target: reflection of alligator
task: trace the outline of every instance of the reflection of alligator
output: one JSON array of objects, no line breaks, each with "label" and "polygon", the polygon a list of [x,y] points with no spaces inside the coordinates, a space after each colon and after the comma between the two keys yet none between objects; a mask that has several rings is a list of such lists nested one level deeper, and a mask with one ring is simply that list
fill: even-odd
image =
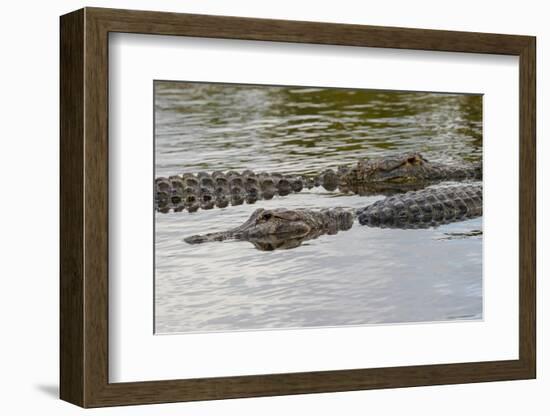
[{"label": "reflection of alligator", "polygon": [[391,194],[412,189],[420,189],[431,183],[449,180],[481,179],[481,164],[451,165],[427,161],[421,154],[412,153],[371,160],[362,160],[352,167],[341,166],[335,171],[329,168],[316,176],[283,175],[278,173],[255,173],[249,170],[239,173],[235,171],[191,174],[185,174],[181,176],[160,177],[155,180],[155,192],[157,209],[162,212],[187,210],[193,212],[200,208],[209,209],[215,206],[223,208],[230,204],[239,205],[244,202],[253,203],[260,199],[270,199],[277,195],[284,196],[294,192],[299,192],[303,189],[322,186],[329,191],[339,189],[343,192],[352,192],[364,195],[376,193]]},{"label": "reflection of alligator", "polygon": [[482,215],[482,185],[477,185],[460,185],[432,188],[395,195],[378,201],[362,209],[356,210],[341,208],[333,208],[320,210],[300,209],[291,210],[285,209],[257,209],[243,225],[227,231],[192,236],[185,239],[186,243],[193,244],[231,239],[250,241],[260,250],[272,250],[282,248],[293,248],[298,246],[304,241],[316,238],[324,234],[334,234],[341,230],[347,230],[351,228],[356,215],[361,225],[408,229],[433,227]]}]

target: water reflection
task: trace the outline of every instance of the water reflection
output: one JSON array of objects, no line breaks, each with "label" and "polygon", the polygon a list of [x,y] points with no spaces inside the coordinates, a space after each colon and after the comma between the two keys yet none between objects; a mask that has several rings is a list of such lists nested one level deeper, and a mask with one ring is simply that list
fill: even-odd
[{"label": "water reflection", "polygon": [[[187,213],[155,214],[155,324],[157,333],[245,330],[255,329],[436,321],[455,319],[480,319],[482,310],[481,235],[474,232],[482,229],[482,218],[420,230],[379,229],[354,226],[351,230],[302,242],[293,250],[258,251],[249,242],[226,242],[193,246],[182,241],[185,236],[222,230],[244,222],[256,208],[361,208],[383,197],[376,189],[357,194],[313,188],[286,197],[274,196],[271,200],[241,201],[242,205]],[[482,156],[481,96],[452,94],[402,93],[311,88],[295,88],[159,82],[155,84],[155,177],[191,172],[221,170],[245,170],[311,174],[343,164],[354,163],[358,158],[383,156],[399,152],[421,152],[430,160],[445,162],[480,161]],[[446,238],[453,234],[464,234],[463,238]]]},{"label": "water reflection", "polygon": [[462,160],[478,161],[481,157],[481,96],[419,93],[397,93],[362,90],[353,91],[336,89],[259,87],[211,84],[187,84],[162,82],[156,84],[156,176],[168,176],[176,173],[195,172],[211,168],[224,169],[257,169],[301,173],[313,173],[325,168],[353,162],[358,158],[383,156],[390,151],[408,152],[415,151],[423,153],[428,159],[437,161]]}]

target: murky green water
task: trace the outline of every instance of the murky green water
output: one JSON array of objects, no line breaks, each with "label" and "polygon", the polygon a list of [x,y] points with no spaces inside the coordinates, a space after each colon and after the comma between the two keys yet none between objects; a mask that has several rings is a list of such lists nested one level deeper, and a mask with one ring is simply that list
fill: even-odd
[{"label": "murky green water", "polygon": [[[482,317],[482,236],[475,232],[470,236],[458,236],[482,229],[482,218],[421,230],[393,230],[362,227],[356,223],[351,230],[309,241],[295,249],[270,252],[257,251],[251,243],[231,241],[189,246],[182,239],[190,235],[228,229],[245,221],[256,208],[285,208],[363,207],[384,196],[378,195],[363,197],[314,188],[300,193],[245,205],[187,213],[156,214],[155,249],[155,324],[157,333],[191,332],[287,328],[478,319]],[[454,163],[480,160],[482,153],[481,96],[453,94],[406,93],[354,90],[159,82],[155,86],[155,137],[156,177],[187,172],[246,169],[295,173],[312,173],[367,157],[378,157],[398,152],[420,151],[427,159]]]}]

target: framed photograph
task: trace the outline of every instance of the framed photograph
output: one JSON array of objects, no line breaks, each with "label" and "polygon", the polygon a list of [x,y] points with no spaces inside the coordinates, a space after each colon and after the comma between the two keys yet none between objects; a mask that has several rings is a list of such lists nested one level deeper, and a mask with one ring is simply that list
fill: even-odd
[{"label": "framed photograph", "polygon": [[536,377],[535,290],[535,103],[535,37],[91,8],[61,16],[61,147],[60,398],[83,407],[93,407],[527,379]]}]

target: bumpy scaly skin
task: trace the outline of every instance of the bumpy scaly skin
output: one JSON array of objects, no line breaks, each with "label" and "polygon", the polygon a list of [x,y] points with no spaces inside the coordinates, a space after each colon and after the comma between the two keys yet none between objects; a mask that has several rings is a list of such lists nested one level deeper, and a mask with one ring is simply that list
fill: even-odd
[{"label": "bumpy scaly skin", "polygon": [[199,209],[210,209],[216,206],[222,208],[230,205],[240,205],[245,202],[253,203],[260,199],[271,199],[276,195],[285,196],[293,192],[299,192],[303,189],[305,182],[303,178],[290,175],[283,175],[275,173],[270,174],[264,173],[256,174],[251,171],[245,171],[241,173],[230,171],[228,172],[215,172],[211,174],[200,172],[196,175],[188,174],[166,178],[162,177],[155,180],[155,192],[157,209],[161,212],[178,211],[186,210],[193,212]]},{"label": "bumpy scaly skin", "polygon": [[476,217],[482,216],[482,184],[476,185],[459,185],[436,188],[430,188],[419,191],[409,192],[399,195],[395,195],[376,202],[357,212],[360,224],[375,227],[408,229],[406,228],[425,228]]},{"label": "bumpy scaly skin", "polygon": [[433,227],[482,215],[482,185],[456,185],[451,186],[413,191],[385,198],[357,211],[343,208],[334,208],[321,210],[301,209],[275,209],[271,210],[257,209],[246,222],[240,226],[227,231],[192,236],[184,239],[189,245],[231,239],[250,241],[260,250],[267,250],[295,248],[304,241],[316,238],[324,234],[331,234],[350,229],[356,216],[361,224],[373,227],[411,229]]},{"label": "bumpy scaly skin", "polygon": [[200,172],[196,175],[188,174],[166,178],[162,177],[155,180],[155,191],[157,208],[160,212],[181,211],[185,209],[191,212],[201,209],[210,209],[215,206],[223,208],[229,205],[239,205],[244,202],[253,203],[260,199],[270,199],[277,195],[283,196],[320,185],[330,192],[338,189],[343,192],[351,192],[361,195],[367,195],[375,193],[391,194],[413,189],[420,189],[431,183],[439,181],[454,180],[481,179],[481,164],[449,165],[427,161],[420,153],[411,153],[377,159],[360,161],[354,167],[340,166],[336,171],[329,169],[314,177],[306,177],[273,173],[255,173],[251,171],[237,172],[215,172],[211,174]]},{"label": "bumpy scaly skin", "polygon": [[261,208],[256,210],[244,224],[228,231],[191,236],[183,240],[190,244],[196,244],[215,241],[223,241],[228,239],[245,240],[254,244],[257,249],[264,250],[286,249],[297,247],[304,241],[316,238],[324,234],[335,234],[339,231],[351,229],[354,219],[353,211],[341,208],[335,208],[320,210],[298,209],[291,210],[282,208],[268,210]]},{"label": "bumpy scaly skin", "polygon": [[377,183],[400,183],[430,181],[442,181],[476,179],[481,179],[482,173],[481,164],[451,165],[427,161],[420,153],[410,153],[373,160],[369,160],[359,161],[356,165],[343,175],[342,180],[350,184]]}]

